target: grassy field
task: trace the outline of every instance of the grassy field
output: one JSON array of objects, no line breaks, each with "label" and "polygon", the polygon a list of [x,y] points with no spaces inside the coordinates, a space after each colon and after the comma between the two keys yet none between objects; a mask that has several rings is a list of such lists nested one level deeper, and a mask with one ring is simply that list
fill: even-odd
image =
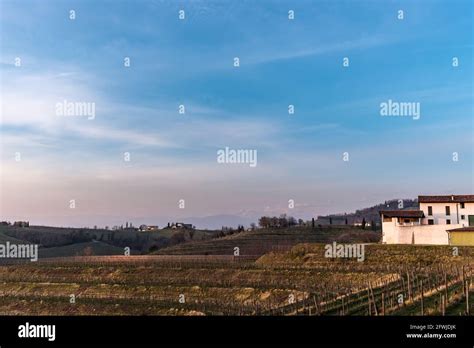
[{"label": "grassy field", "polygon": [[[451,247],[366,245],[366,260],[362,263],[352,259],[330,259],[324,257],[324,244],[297,244],[286,251],[269,252],[262,256],[200,255],[99,256],[84,256],[44,259],[37,262],[0,265],[0,315],[36,314],[41,315],[84,315],[88,314],[133,315],[411,315],[466,314],[465,293],[466,286],[472,291],[472,272],[474,248],[459,248],[459,256],[453,256]],[[473,312],[471,295],[470,315]],[[72,294],[76,303],[71,303]]]}]

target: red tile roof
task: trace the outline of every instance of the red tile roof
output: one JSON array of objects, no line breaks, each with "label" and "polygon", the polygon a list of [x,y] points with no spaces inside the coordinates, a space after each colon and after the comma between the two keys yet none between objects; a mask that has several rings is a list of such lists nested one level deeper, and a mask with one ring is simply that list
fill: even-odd
[{"label": "red tile roof", "polygon": [[419,210],[390,210],[386,211],[379,211],[379,214],[383,215],[385,217],[392,217],[411,218],[421,218],[425,217],[423,211]]},{"label": "red tile roof", "polygon": [[474,203],[474,195],[434,195],[430,196],[418,196],[418,202],[421,203],[447,203],[451,202],[458,203],[464,203],[468,202],[470,203]]}]

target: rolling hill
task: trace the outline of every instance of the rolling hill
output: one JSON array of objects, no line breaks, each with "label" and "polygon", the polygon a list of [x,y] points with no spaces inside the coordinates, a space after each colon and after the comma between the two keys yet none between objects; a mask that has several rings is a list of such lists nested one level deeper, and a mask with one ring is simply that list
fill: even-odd
[{"label": "rolling hill", "polygon": [[249,231],[211,240],[190,242],[184,243],[161,249],[155,252],[156,254],[183,255],[234,255],[234,247],[238,247],[240,255],[263,255],[265,252],[287,250],[298,243],[326,243],[334,241],[345,242],[359,241],[362,242],[377,242],[380,238],[380,233],[353,227],[353,226],[327,226],[322,228],[296,227],[281,229],[260,229],[253,231]]},{"label": "rolling hill", "polygon": [[[64,257],[71,256],[87,256],[114,255],[124,255],[124,249],[119,247],[114,246],[98,241],[93,242],[77,243],[60,247],[42,248],[38,249],[39,257],[42,258]],[[137,254],[132,249],[131,254]]]}]

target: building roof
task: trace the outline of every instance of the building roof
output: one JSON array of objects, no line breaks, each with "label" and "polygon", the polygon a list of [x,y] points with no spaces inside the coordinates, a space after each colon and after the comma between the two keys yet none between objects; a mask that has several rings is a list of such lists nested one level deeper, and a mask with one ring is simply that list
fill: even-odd
[{"label": "building roof", "polygon": [[385,211],[379,211],[379,215],[380,214],[386,217],[391,217],[412,218],[423,218],[424,214],[422,210],[389,210]]},{"label": "building roof", "polygon": [[465,227],[453,229],[447,230],[450,232],[474,232],[474,226],[467,226],[469,227]]},{"label": "building roof", "polygon": [[447,203],[451,202],[458,203],[464,203],[468,202],[470,203],[474,203],[474,195],[433,195],[429,196],[418,196],[418,202],[421,203]]}]

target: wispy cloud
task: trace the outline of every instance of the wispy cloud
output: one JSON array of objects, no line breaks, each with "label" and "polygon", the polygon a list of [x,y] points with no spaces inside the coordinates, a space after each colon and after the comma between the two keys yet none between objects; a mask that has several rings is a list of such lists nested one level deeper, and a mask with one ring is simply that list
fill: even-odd
[{"label": "wispy cloud", "polygon": [[[429,191],[430,185],[441,192],[453,188],[462,191],[472,182],[472,136],[472,24],[471,6],[461,1],[448,7],[437,2],[418,4],[404,3],[406,20],[397,20],[395,4],[383,5],[373,1],[300,2],[280,1],[195,1],[184,4],[170,1],[147,1],[139,6],[130,1],[77,4],[77,21],[69,21],[66,8],[57,2],[32,1],[24,2],[2,2],[0,16],[2,36],[0,142],[2,179],[2,214],[69,217],[78,216],[152,216],[160,214],[193,216],[241,212],[286,212],[288,199],[294,198],[300,213],[310,215],[361,208],[361,204],[377,203],[399,193],[412,198],[420,190]],[[420,121],[379,117],[379,103],[390,98],[423,102]],[[218,165],[215,151],[225,147],[258,150],[258,167]],[[95,103],[95,118],[56,116],[55,105],[64,101]],[[64,202],[77,197],[80,209],[72,213]],[[186,198],[186,212],[177,210],[176,199]],[[289,5],[296,10],[296,19],[290,22],[287,17]],[[177,10],[184,5],[187,20],[179,21]],[[451,67],[451,56],[460,57],[460,67]],[[454,164],[450,157],[453,151],[460,152],[460,161]],[[341,58],[351,57],[350,67],[343,68]],[[297,106],[295,115],[288,115],[288,103]],[[124,56],[131,56],[131,67],[123,67]],[[233,67],[233,57],[241,57],[241,67]],[[131,162],[123,161],[124,151],[131,152]],[[178,113],[179,103],[187,107],[184,116]],[[342,160],[343,151],[351,154],[349,163]],[[22,152],[22,161],[14,161],[15,151]],[[22,67],[12,65],[18,55],[22,60]]]},{"label": "wispy cloud", "polygon": [[321,42],[305,43],[304,47],[298,46],[290,42],[287,45],[284,50],[273,50],[265,52],[262,54],[249,58],[249,64],[263,64],[278,61],[289,60],[321,55],[327,54],[340,53],[350,54],[353,50],[366,50],[370,48],[393,43],[393,39],[389,39],[381,35],[372,35],[348,41],[338,42]]}]

